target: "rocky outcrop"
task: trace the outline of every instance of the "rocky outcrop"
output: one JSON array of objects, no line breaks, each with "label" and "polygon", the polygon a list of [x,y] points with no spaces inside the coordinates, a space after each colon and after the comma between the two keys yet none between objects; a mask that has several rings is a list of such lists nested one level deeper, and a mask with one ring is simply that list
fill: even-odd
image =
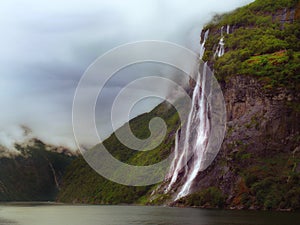
[{"label": "rocky outcrop", "polygon": [[[219,154],[211,166],[206,170],[198,174],[190,195],[170,204],[177,205],[204,207],[222,207],[240,209],[264,209],[287,210],[300,208],[300,176],[299,172],[300,164],[300,128],[299,124],[300,114],[300,106],[299,81],[298,76],[299,72],[298,63],[294,59],[299,53],[299,49],[293,41],[300,37],[291,30],[299,28],[299,1],[288,6],[281,2],[279,6],[264,5],[263,1],[256,1],[255,4],[237,10],[233,13],[220,17],[205,27],[202,37],[208,28],[211,33],[206,43],[206,53],[204,59],[214,71],[221,84],[227,108],[227,132]],[[225,37],[225,55],[217,58],[213,56],[223,29],[229,31]],[[268,37],[264,42],[268,42],[269,38],[273,38],[273,42],[262,51],[255,47],[259,43],[255,40]],[[253,71],[249,69],[254,61],[259,62]],[[275,43],[282,43],[275,48]],[[242,62],[251,58],[246,64]],[[268,32],[274,35],[269,37]],[[277,36],[277,32],[283,34]],[[284,61],[286,56],[289,60]]]},{"label": "rocky outcrop", "polygon": [[292,23],[296,20],[300,18],[300,4],[298,3],[299,4],[295,7],[290,8],[286,8],[278,10],[274,13],[271,14],[272,18],[272,22],[279,21],[280,21],[283,29],[285,23]]},{"label": "rocky outcrop", "polygon": [[[267,171],[274,169],[281,170],[284,182],[287,182],[290,173],[300,167],[300,163],[294,158],[300,158],[300,146],[299,142],[300,138],[300,126],[298,122],[300,118],[300,112],[293,108],[299,104],[300,95],[288,91],[284,89],[278,89],[272,92],[264,90],[263,85],[256,78],[243,76],[235,76],[222,85],[225,100],[227,108],[227,131],[226,136],[219,154],[214,162],[206,171],[199,173],[196,184],[193,188],[194,192],[204,190],[210,187],[218,187],[226,197],[226,207],[231,208],[265,208],[257,201],[257,197],[253,189],[253,185],[268,179],[273,176],[280,176],[274,171]],[[171,205],[188,204],[183,199]],[[270,160],[274,165],[270,168]],[[249,181],[253,175],[253,181]]]}]

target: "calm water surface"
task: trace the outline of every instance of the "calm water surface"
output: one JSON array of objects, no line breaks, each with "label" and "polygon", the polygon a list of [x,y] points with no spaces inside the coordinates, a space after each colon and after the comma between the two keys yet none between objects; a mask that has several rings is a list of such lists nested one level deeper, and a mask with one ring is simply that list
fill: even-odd
[{"label": "calm water surface", "polygon": [[209,225],[287,225],[300,225],[300,213],[261,212],[243,211],[232,211],[210,210],[183,208],[153,207],[135,206],[84,206],[64,205],[18,204],[0,205],[0,224],[3,225],[79,225],[120,225],[124,224],[133,225]]}]

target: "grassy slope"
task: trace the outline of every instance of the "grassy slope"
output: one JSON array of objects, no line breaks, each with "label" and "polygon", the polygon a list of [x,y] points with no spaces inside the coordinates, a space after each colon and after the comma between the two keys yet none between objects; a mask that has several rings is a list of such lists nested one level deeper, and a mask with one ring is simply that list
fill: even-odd
[{"label": "grassy slope", "polygon": [[[110,181],[104,178],[91,169],[84,160],[83,158],[79,158],[70,165],[66,174],[63,187],[59,194],[58,201],[69,202],[91,203],[102,204],[135,203],[145,201],[141,197],[147,193],[154,186],[142,187],[134,187],[121,185]],[[167,125],[168,129],[166,138],[158,147],[153,150],[144,152],[130,150],[120,143],[114,134],[112,135],[103,143],[113,156],[123,162],[127,162],[133,165],[149,165],[160,161],[168,156],[174,141],[174,131],[179,125],[178,116],[174,108],[170,107],[163,103],[158,106],[152,111],[139,116],[129,122],[133,133],[139,138],[146,138],[150,135],[148,127],[150,119],[156,116],[163,118]]]}]

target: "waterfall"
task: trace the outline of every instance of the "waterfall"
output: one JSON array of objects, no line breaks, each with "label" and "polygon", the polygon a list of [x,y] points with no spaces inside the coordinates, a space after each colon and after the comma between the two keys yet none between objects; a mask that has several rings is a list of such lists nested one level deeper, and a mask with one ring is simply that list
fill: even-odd
[{"label": "waterfall", "polygon": [[[175,139],[174,158],[170,168],[169,174],[167,178],[170,182],[165,190],[165,194],[169,192],[177,180],[180,174],[180,179],[185,181],[184,185],[181,188],[175,199],[185,196],[190,193],[191,188],[198,173],[202,168],[202,163],[205,159],[204,158],[209,137],[209,133],[210,129],[208,115],[208,105],[204,89],[205,91],[206,79],[207,65],[205,62],[202,73],[198,72],[196,84],[193,91],[192,104],[186,124],[185,123],[181,129],[180,138],[178,130],[176,133]],[[204,35],[204,38],[201,44],[200,57],[202,58],[205,51],[205,43],[208,37],[209,31],[207,30]]]},{"label": "waterfall", "polygon": [[[197,109],[196,107],[196,103],[200,87],[197,79],[197,83],[193,92],[192,102],[192,106],[188,117],[187,124],[183,127],[182,131],[185,135],[181,138],[179,144],[177,141],[177,147],[176,145],[175,151],[179,152],[179,149],[182,149],[180,156],[174,157],[172,165],[173,163],[175,166],[171,180],[165,192],[167,192],[171,189],[173,185],[177,180],[179,173],[182,172],[183,167],[184,169],[184,175],[185,177],[188,171],[187,165],[183,164],[187,162],[187,157],[191,154],[188,152],[194,149],[190,149],[189,143],[190,139],[190,135],[193,123]],[[198,80],[200,76],[198,73]]]},{"label": "waterfall", "polygon": [[205,52],[205,44],[209,34],[209,30],[207,30],[204,35],[204,39],[202,43],[201,43],[201,35],[200,37],[200,41],[201,45],[200,43],[201,46],[200,47],[200,59],[202,59]]},{"label": "waterfall", "polygon": [[193,101],[192,110],[193,114],[191,122],[187,128],[192,135],[188,136],[191,138],[187,142],[187,146],[185,146],[192,154],[193,159],[191,162],[192,164],[186,178],[186,181],[177,196],[176,200],[189,194],[192,185],[198,173],[202,168],[202,163],[205,159],[204,158],[209,137],[209,132],[210,126],[209,128],[208,109],[208,105],[205,94],[206,74],[207,65],[205,62],[204,68],[202,74],[198,74],[197,84],[194,90],[195,96],[195,101]]},{"label": "waterfall", "polygon": [[55,170],[52,164],[49,159],[45,157],[46,160],[48,161],[50,169],[52,173],[55,184],[58,190],[60,190],[59,182],[58,181]]},{"label": "waterfall", "polygon": [[[219,57],[223,56],[225,53],[225,48],[224,37],[223,32],[224,26],[222,26],[221,29],[221,36],[220,40],[218,44],[218,46],[215,52],[214,57],[218,56]],[[230,31],[230,25],[227,25],[226,31],[228,35]]]},{"label": "waterfall", "polygon": [[[179,149],[178,145],[179,135],[179,130],[177,130],[175,136],[175,141],[174,154],[174,158],[170,167],[169,172],[166,178],[166,180],[170,179],[171,177],[173,181],[174,180],[173,175],[174,173],[175,175],[176,164],[178,163]],[[171,181],[170,183],[165,191],[166,194],[167,192],[171,190],[170,189],[173,184]],[[174,183],[176,181],[175,179]],[[177,177],[176,178],[177,180]]]},{"label": "waterfall", "polygon": [[223,36],[220,40],[219,45],[218,57],[219,57],[223,56],[225,52],[225,47],[224,38]]},{"label": "waterfall", "polygon": [[227,25],[227,34],[230,34],[230,25]]}]

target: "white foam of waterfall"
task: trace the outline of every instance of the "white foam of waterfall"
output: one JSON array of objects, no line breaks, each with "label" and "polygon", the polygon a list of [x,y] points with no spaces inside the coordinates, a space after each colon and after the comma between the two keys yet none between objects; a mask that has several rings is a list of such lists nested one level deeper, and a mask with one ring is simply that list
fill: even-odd
[{"label": "white foam of waterfall", "polygon": [[[198,80],[193,92],[192,102],[192,106],[188,117],[187,124],[183,127],[182,131],[184,135],[178,144],[176,149],[178,152],[178,148],[182,149],[180,156],[174,157],[173,161],[176,165],[170,182],[166,190],[167,193],[170,189],[171,189],[173,185],[177,180],[179,173],[183,171],[181,170],[184,169],[184,176],[186,176],[187,170],[188,169],[186,164],[190,149],[189,144],[191,124],[194,117],[195,111],[197,110],[195,106],[196,106],[195,102],[196,102],[198,96],[198,92],[197,89],[199,88],[198,82]],[[198,74],[198,79],[200,76],[198,72]],[[182,164],[186,163],[185,164],[185,165]]]},{"label": "white foam of waterfall", "polygon": [[[167,174],[166,180],[171,179],[173,175],[176,168],[176,164],[178,163],[179,151],[178,143],[179,137],[179,130],[177,130],[175,135],[175,139],[174,154],[174,158],[170,167],[168,175]],[[170,190],[171,186],[169,185],[167,189],[165,190],[165,194],[166,193]]]},{"label": "white foam of waterfall", "polygon": [[[225,48],[224,37],[223,32],[224,26],[222,26],[221,29],[221,36],[220,40],[218,44],[218,46],[215,52],[214,57],[218,56],[219,57],[223,56],[225,53]],[[227,27],[227,33],[229,33],[229,24]]]},{"label": "white foam of waterfall", "polygon": [[225,52],[225,47],[224,38],[223,36],[220,40],[219,45],[218,57],[219,57],[223,56]]},{"label": "white foam of waterfall", "polygon": [[[184,135],[181,136],[180,140],[179,142],[179,137],[178,130],[175,137],[175,139],[174,158],[170,168],[170,172],[168,174],[167,179],[171,179],[171,180],[168,186],[165,190],[165,193],[169,192],[174,184],[177,180],[179,174],[184,168],[185,172],[184,177],[188,171],[187,165],[182,165],[187,162],[188,153],[190,146],[189,147],[190,131],[192,122],[195,118],[195,114],[197,110],[195,106],[196,104],[198,91],[196,90],[200,88],[199,82],[198,84],[200,78],[200,74],[198,73],[197,83],[194,90],[192,100],[192,107],[189,113],[187,123],[184,127],[183,126],[181,131]],[[207,30],[204,35],[203,41],[200,40],[200,52],[199,54],[201,60],[203,56],[205,51],[205,44],[209,34],[209,30]],[[179,149],[182,149],[181,154],[179,154]]]},{"label": "white foam of waterfall", "polygon": [[[195,82],[196,83],[192,95],[192,102],[188,117],[185,123],[180,129],[180,136],[177,130],[175,138],[174,158],[165,181],[169,181],[168,185],[165,190],[165,194],[175,189],[176,195],[174,200],[184,197],[191,193],[197,184],[197,177],[199,173],[207,168],[216,155],[221,145],[223,139],[226,126],[226,110],[223,96],[219,96],[220,92],[217,86],[212,86],[211,80],[208,72],[210,71],[206,62],[199,69]],[[224,27],[221,27],[221,36],[216,54],[221,57],[225,53],[223,31]],[[200,58],[201,60],[205,52],[205,44],[206,43],[209,33],[208,29],[203,36],[203,41],[200,40]],[[212,95],[212,87],[216,88],[217,97]],[[219,111],[221,108],[221,114],[214,114],[216,106]],[[227,35],[230,31],[229,24],[226,29]],[[224,127],[224,133],[220,128]],[[211,138],[216,141],[211,142]]]},{"label": "white foam of waterfall", "polygon": [[[201,43],[200,52],[200,59],[202,59],[205,52],[205,44],[209,34],[209,30],[207,30],[204,35],[204,39],[202,43]],[[201,42],[201,40],[199,41]]]},{"label": "white foam of waterfall", "polygon": [[186,151],[185,154],[189,153],[193,156],[189,170],[186,176],[186,181],[178,194],[175,199],[176,200],[189,194],[194,181],[197,175],[202,168],[202,162],[206,159],[204,158],[209,137],[209,133],[210,127],[209,128],[208,109],[208,105],[205,94],[206,75],[207,65],[205,62],[202,74],[198,74],[197,84],[194,89],[195,97],[192,103],[192,110],[191,122],[187,128],[189,134],[189,138],[185,140],[187,144],[184,149]]}]

